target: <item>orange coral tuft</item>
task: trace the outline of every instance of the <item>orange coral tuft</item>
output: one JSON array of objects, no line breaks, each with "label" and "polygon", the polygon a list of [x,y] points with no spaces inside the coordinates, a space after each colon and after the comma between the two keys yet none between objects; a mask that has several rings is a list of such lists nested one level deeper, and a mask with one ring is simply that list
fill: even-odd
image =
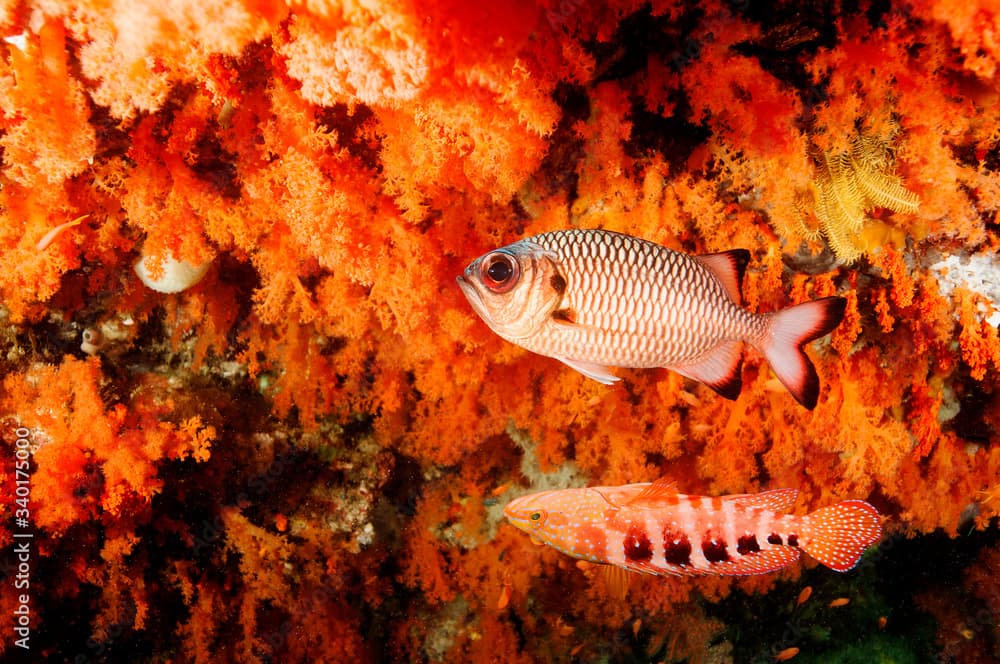
[{"label": "orange coral tuft", "polygon": [[[725,659],[722,647],[747,636],[711,607],[732,594],[780,596],[783,581],[803,572],[741,580],[634,581],[626,602],[614,600],[594,568],[584,570],[532,545],[501,521],[508,500],[529,490],[670,478],[689,494],[800,490],[797,512],[849,498],[868,498],[886,514],[889,538],[987,529],[1000,510],[1000,339],[995,271],[1000,207],[996,10],[977,2],[854,3],[820,12],[789,4],[457,0],[335,5],[321,2],[1,3],[0,26],[0,514],[10,515],[19,431],[29,433],[36,653],[66,660],[109,647],[205,662],[234,653],[239,659],[488,661]],[[846,299],[845,319],[829,337],[809,344],[820,380],[819,404],[806,412],[786,392],[761,356],[748,350],[741,366],[742,391],[734,402],[665,369],[623,370],[610,388],[501,340],[473,313],[453,280],[475,256],[535,232],[599,227],[637,235],[694,255],[742,247],[751,254],[742,289],[745,306],[768,314],[798,302],[838,294]],[[811,224],[809,205],[820,187],[849,203],[851,188],[873,185],[829,161],[865,156],[862,171],[883,190],[862,196],[864,228],[839,238],[865,255],[841,265]],[[154,276],[172,260],[210,266],[198,285],[172,294],[146,289],[132,268],[141,255]],[[960,606],[920,600],[943,621],[942,635],[959,636]],[[16,602],[0,592],[1,626],[9,632]],[[12,520],[0,522],[0,544],[14,543]]]}]

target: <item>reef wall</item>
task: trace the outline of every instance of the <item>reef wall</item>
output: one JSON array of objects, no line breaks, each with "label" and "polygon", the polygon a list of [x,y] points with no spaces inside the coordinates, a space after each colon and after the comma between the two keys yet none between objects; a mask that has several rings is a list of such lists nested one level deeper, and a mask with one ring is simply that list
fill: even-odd
[{"label": "reef wall", "polygon": [[[145,659],[317,661],[539,661],[724,658],[733,638],[713,607],[735,593],[765,593],[803,570],[747,579],[634,579],[627,601],[611,601],[595,574],[500,523],[507,499],[543,487],[674,479],[685,493],[719,494],[798,487],[800,513],[846,498],[866,498],[880,509],[893,539],[987,528],[1000,511],[1000,225],[1000,15],[988,2],[828,3],[808,11],[789,1],[762,8],[743,2],[512,2],[274,3],[263,0],[63,3],[0,0],[0,373],[1,648],[15,654],[19,607],[29,606],[32,653],[81,662],[127,655]],[[752,255],[743,296],[753,311],[769,311],[828,294],[848,297],[846,322],[810,350],[823,384],[816,410],[801,409],[754,352],[745,357],[742,395],[735,403],[665,370],[622,371],[623,382],[610,388],[498,339],[473,313],[454,281],[470,259],[525,235],[563,227],[606,228],[697,254],[744,246]],[[997,581],[981,569],[1000,555],[992,543],[963,577],[992,619],[960,621],[961,602],[928,593],[922,607],[960,646],[997,654]],[[17,589],[19,547],[31,532],[27,588]],[[151,290],[132,268],[141,259],[152,281],[175,280],[177,293]]]}]

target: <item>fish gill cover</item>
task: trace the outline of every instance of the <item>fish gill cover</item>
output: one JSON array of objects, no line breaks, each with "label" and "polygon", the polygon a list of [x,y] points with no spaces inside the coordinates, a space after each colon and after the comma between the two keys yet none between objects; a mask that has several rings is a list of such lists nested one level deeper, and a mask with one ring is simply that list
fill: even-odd
[{"label": "fish gill cover", "polygon": [[[270,2],[44,3],[0,0],[0,499],[0,650],[67,660],[320,661],[760,660],[833,656],[837,640],[872,633],[869,649],[908,649],[911,659],[999,654],[995,519],[1000,511],[1000,343],[996,328],[1000,190],[1000,14],[987,2],[846,3],[807,10],[785,1],[765,11],[741,2],[404,2],[355,4]],[[770,373],[761,355],[747,352],[736,402],[666,370],[622,371],[622,382],[609,388],[499,339],[474,314],[454,281],[470,259],[523,237],[566,227],[605,228],[692,253],[749,250],[743,302],[752,311],[772,311],[833,294],[848,299],[844,323],[809,350],[822,384],[815,410],[802,409]],[[797,515],[846,499],[866,499],[887,516],[885,543],[826,593],[793,607],[810,566],[747,579],[633,579],[626,601],[611,601],[593,573],[500,523],[505,502],[540,489],[650,481],[672,479],[685,493],[711,495],[798,488]],[[910,538],[937,552],[922,575],[893,575]],[[725,598],[764,594],[775,600],[749,618]],[[180,284],[169,295],[146,288],[132,268],[141,258],[150,278]],[[772,642],[747,636],[763,618]],[[904,631],[927,623],[935,633],[916,638]],[[174,279],[178,264],[202,279]]]}]

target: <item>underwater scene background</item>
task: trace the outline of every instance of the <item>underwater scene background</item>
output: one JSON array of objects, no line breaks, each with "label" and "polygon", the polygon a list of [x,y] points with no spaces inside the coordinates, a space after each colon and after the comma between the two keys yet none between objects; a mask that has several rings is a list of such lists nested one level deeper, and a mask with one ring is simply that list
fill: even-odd
[{"label": "underwater scene background", "polygon": [[[0,0],[0,582],[0,651],[4,658],[40,661],[795,662],[987,662],[1000,660],[1000,338],[1000,88],[1000,10],[986,1],[777,3],[410,0],[366,3],[173,0],[152,3]],[[694,254],[745,248],[752,255],[742,294],[750,311],[771,311],[832,294],[847,298],[845,321],[808,349],[822,384],[814,411],[800,407],[754,351],[745,354],[740,397],[733,402],[666,369],[620,370],[621,382],[608,387],[498,338],[473,312],[454,280],[474,257],[529,235],[564,228],[604,228]],[[766,576],[632,577],[626,598],[612,597],[597,571],[515,530],[501,515],[509,500],[542,489],[649,482],[663,477],[687,494],[719,495],[797,488],[797,515],[846,499],[867,500],[883,515],[884,536],[851,572],[837,573],[808,560]]]}]

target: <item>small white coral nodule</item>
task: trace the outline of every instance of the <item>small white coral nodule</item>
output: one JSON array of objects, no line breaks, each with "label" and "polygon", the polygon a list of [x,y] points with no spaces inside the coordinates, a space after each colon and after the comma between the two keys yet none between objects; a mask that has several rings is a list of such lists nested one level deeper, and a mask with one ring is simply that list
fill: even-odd
[{"label": "small white coral nodule", "polygon": [[195,285],[203,278],[211,264],[211,260],[195,265],[185,260],[177,261],[172,254],[162,259],[162,273],[155,279],[151,276],[150,266],[155,265],[155,260],[151,256],[143,254],[134,265],[134,270],[144,284],[152,290],[162,293],[175,293],[180,292]]}]

